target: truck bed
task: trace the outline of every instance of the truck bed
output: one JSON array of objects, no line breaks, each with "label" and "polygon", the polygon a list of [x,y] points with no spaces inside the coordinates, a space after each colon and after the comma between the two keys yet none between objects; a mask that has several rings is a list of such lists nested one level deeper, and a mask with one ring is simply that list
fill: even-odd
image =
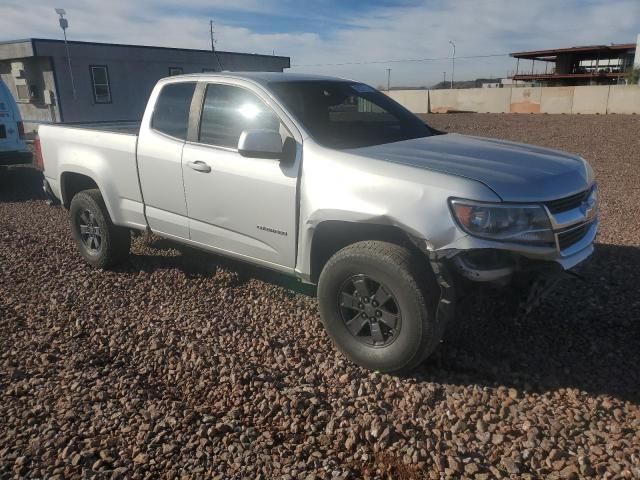
[{"label": "truck bed", "polygon": [[60,126],[89,130],[95,130],[103,132],[115,133],[133,135],[137,135],[139,130],[140,125],[140,121],[117,121],[113,122],[73,122],[54,124]]},{"label": "truck bed", "polygon": [[[73,183],[80,176],[86,177],[100,189],[113,222],[118,225],[141,229],[146,227],[143,209],[142,197],[139,184],[136,155],[137,137],[139,124],[135,122],[89,122],[85,123],[55,124],[40,125],[38,133],[44,164],[44,175],[54,196],[66,204],[71,199],[64,193],[74,189]],[[70,176],[64,172],[73,172]]]}]

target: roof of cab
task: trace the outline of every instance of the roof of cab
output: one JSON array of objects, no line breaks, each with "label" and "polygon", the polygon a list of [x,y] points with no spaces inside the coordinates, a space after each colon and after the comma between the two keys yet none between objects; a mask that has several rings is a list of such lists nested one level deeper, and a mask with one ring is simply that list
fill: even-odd
[{"label": "roof of cab", "polygon": [[195,77],[202,78],[233,78],[250,80],[257,83],[264,84],[275,82],[319,81],[344,81],[349,79],[337,77],[309,74],[282,72],[230,72],[223,71],[221,72],[212,72],[188,74],[173,76],[168,78],[174,79],[181,78],[191,78]]}]

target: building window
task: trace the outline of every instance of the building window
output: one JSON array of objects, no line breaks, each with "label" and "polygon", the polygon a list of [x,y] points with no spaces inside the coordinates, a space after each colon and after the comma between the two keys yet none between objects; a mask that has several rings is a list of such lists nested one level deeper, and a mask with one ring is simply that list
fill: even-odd
[{"label": "building window", "polygon": [[25,84],[17,84],[16,86],[17,96],[18,100],[25,101],[29,99],[28,88],[29,87]]},{"label": "building window", "polygon": [[169,76],[172,76],[179,75],[183,74],[183,68],[181,67],[169,67]]},{"label": "building window", "polygon": [[18,101],[27,101],[34,102],[39,100],[40,96],[38,87],[36,85],[18,84],[16,85],[17,97]]},{"label": "building window", "polygon": [[108,71],[107,66],[90,66],[91,77],[94,100],[95,103],[105,104],[106,103],[112,103]]}]

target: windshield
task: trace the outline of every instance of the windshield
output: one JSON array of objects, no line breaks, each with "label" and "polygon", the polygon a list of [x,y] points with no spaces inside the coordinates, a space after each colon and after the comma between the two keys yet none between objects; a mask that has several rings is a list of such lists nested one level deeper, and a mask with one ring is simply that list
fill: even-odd
[{"label": "windshield", "polygon": [[294,81],[292,82],[272,82],[269,86],[287,108],[308,131],[317,142],[330,148],[345,149],[377,145],[430,136],[434,132],[417,117],[386,95],[365,84],[345,81]]}]

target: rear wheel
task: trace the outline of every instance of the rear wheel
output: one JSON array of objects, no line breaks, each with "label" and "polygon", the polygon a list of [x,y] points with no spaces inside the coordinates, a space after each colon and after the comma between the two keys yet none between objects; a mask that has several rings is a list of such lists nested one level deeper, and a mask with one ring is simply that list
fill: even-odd
[{"label": "rear wheel", "polygon": [[115,265],[123,260],[128,256],[130,247],[130,233],[128,229],[115,226],[111,220],[99,190],[93,189],[83,191],[74,196],[70,205],[70,214],[73,237],[83,258],[91,265],[97,268],[107,268]]},{"label": "rear wheel", "polygon": [[437,348],[443,333],[443,326],[438,324],[435,313],[439,292],[439,288],[423,257],[402,246],[380,241],[357,242],[342,249],[329,259],[320,276],[318,287],[318,296],[321,315],[325,328],[339,350],[357,364],[369,369],[387,372],[405,372],[415,367]]}]

